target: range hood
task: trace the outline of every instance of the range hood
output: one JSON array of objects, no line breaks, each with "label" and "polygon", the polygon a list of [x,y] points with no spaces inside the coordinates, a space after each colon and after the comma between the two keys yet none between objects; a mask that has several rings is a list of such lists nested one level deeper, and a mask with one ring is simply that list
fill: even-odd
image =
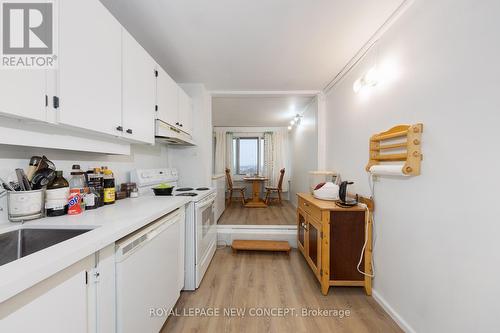
[{"label": "range hood", "polygon": [[195,146],[194,142],[190,136],[177,128],[166,123],[161,120],[157,119],[155,122],[155,130],[156,128],[155,137],[156,141],[159,142],[174,145],[191,146]]}]

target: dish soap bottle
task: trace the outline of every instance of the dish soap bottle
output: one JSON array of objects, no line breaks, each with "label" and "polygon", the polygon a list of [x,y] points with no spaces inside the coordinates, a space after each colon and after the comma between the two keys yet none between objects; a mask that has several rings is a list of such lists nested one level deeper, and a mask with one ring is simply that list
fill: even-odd
[{"label": "dish soap bottle", "polygon": [[63,215],[67,214],[68,210],[68,199],[70,191],[69,184],[67,180],[63,176],[63,171],[58,170],[56,173],[56,178],[52,182],[48,184],[46,192],[45,203],[46,215],[50,217]]},{"label": "dish soap bottle", "polygon": [[110,170],[106,167],[103,171],[104,175],[104,205],[114,204],[116,199],[115,196],[116,189],[115,188],[115,180],[112,171]]}]

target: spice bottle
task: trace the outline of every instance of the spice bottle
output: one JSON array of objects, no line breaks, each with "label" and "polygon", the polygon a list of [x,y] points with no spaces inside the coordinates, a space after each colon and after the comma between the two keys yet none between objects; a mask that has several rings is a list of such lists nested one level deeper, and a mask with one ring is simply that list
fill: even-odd
[{"label": "spice bottle", "polygon": [[103,170],[104,174],[104,205],[114,204],[116,199],[115,198],[115,191],[116,193],[115,184],[115,180],[112,171],[106,168]]},{"label": "spice bottle", "polygon": [[103,186],[103,177],[100,173],[100,168],[95,168],[86,172],[87,179],[87,183],[91,194],[94,198],[94,204],[89,208],[87,206],[89,204],[91,204],[91,202],[88,203],[86,202],[86,209],[94,209],[103,206],[104,189]]},{"label": "spice bottle", "polygon": [[68,210],[68,199],[70,191],[69,184],[67,180],[63,176],[63,171],[58,170],[56,173],[56,178],[52,182],[47,185],[45,200],[46,215],[50,217],[63,215],[67,214]]}]

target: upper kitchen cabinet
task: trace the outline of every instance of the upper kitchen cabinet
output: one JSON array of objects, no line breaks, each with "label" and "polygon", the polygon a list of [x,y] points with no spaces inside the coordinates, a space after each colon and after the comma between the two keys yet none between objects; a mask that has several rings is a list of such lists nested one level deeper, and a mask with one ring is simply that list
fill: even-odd
[{"label": "upper kitchen cabinet", "polygon": [[40,69],[29,70],[21,69],[14,69],[10,70],[2,70],[0,77],[0,113],[6,115],[15,117],[45,121],[46,119],[46,70]]},{"label": "upper kitchen cabinet", "polygon": [[178,110],[179,106],[178,91],[179,87],[176,83],[161,67],[157,66],[157,118],[173,126],[178,126],[179,122],[178,117]]},{"label": "upper kitchen cabinet", "polygon": [[186,93],[182,88],[179,88],[179,123],[180,129],[187,133],[191,135],[193,126],[193,112],[192,99]]},{"label": "upper kitchen cabinet", "polygon": [[122,119],[123,137],[129,139],[141,142],[154,144],[155,96],[156,83],[155,74],[155,62],[150,56],[132,36],[123,28],[122,40],[123,44],[122,61],[123,70],[122,87]]},{"label": "upper kitchen cabinet", "polygon": [[185,92],[162,68],[158,66],[157,79],[157,118],[170,125],[190,135],[192,134],[193,113],[192,112],[192,100]]},{"label": "upper kitchen cabinet", "polygon": [[61,123],[102,133],[122,136],[123,131],[122,122],[121,92],[122,66],[121,61],[122,57],[121,40],[122,28],[119,23],[98,0],[65,0],[59,2],[59,78],[58,82],[60,103],[58,120]]}]

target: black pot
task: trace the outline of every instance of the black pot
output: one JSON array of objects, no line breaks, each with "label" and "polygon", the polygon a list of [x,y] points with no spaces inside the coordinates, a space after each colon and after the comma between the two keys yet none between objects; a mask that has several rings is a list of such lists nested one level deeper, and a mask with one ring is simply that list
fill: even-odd
[{"label": "black pot", "polygon": [[173,191],[173,188],[175,187],[171,187],[167,188],[153,188],[154,194],[158,196],[171,196]]}]

